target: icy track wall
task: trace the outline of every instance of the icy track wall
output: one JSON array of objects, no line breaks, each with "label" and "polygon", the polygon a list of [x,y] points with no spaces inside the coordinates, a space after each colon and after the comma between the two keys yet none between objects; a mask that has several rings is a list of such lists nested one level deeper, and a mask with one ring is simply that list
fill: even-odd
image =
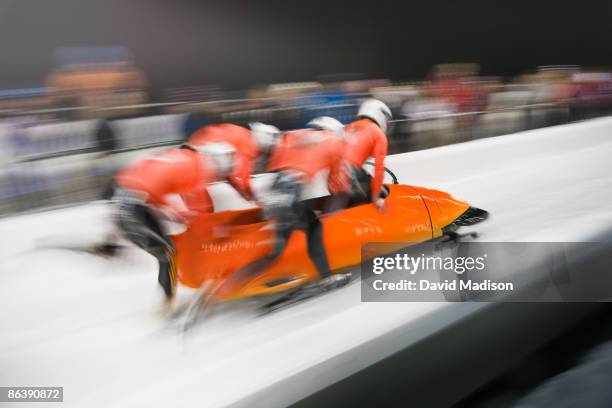
[{"label": "icy track wall", "polygon": [[[64,385],[65,407],[111,407],[224,406],[254,407],[311,406],[369,406],[409,404],[415,406],[447,406],[473,391],[597,306],[584,303],[487,304],[483,303],[361,303],[358,283],[270,316],[255,318],[244,310],[219,316],[184,338],[166,329],[158,313],[161,299],[155,280],[155,264],[140,251],[131,250],[124,259],[106,260],[71,251],[33,250],[37,241],[55,242],[70,238],[81,244],[101,238],[108,207],[97,204],[8,218],[0,221],[0,235],[11,238],[10,244],[0,248],[0,320],[3,334],[0,338],[0,385]],[[612,118],[584,122],[389,157],[388,164],[403,183],[442,189],[491,212],[491,219],[477,227],[485,241],[582,241],[605,234],[612,225],[612,160]],[[215,199],[220,204],[240,205],[229,187],[216,185]]]}]

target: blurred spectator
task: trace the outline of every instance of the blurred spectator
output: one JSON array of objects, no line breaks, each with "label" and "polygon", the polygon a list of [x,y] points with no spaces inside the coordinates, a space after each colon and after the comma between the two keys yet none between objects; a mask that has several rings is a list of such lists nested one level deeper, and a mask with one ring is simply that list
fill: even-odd
[{"label": "blurred spectator", "polygon": [[[427,80],[395,83],[387,79],[367,79],[365,75],[345,74],[320,77],[318,82],[301,82],[260,85],[244,91],[228,91],[217,85],[187,86],[166,90],[161,103],[142,105],[147,99],[147,82],[144,73],[136,67],[127,49],[123,47],[61,48],[56,54],[57,68],[47,76],[47,87],[0,90],[0,114],[3,118],[0,130],[0,166],[10,166],[10,177],[0,177],[0,212],[81,200],[98,196],[96,189],[104,188],[116,170],[147,151],[181,143],[200,127],[213,123],[230,122],[243,125],[259,121],[271,124],[283,130],[302,128],[315,116],[331,116],[345,123],[353,120],[359,103],[370,96],[379,99],[391,108],[394,118],[388,131],[389,152],[402,152],[514,132],[612,113],[612,73],[601,69],[586,69],[575,66],[548,66],[511,78],[480,76],[478,64],[436,64]],[[36,203],[21,203],[36,195]]]},{"label": "blurred spectator", "polygon": [[[82,109],[71,111],[81,117],[101,116],[116,117],[132,115],[138,113],[140,109],[132,107],[143,103],[147,100],[146,94],[147,82],[144,73],[133,64],[129,51],[123,47],[76,47],[72,48],[62,48],[56,51],[57,68],[47,76],[46,85],[51,91],[51,98],[57,106],[74,106]],[[115,109],[119,107],[131,107],[127,109]]]},{"label": "blurred spectator", "polygon": [[111,152],[117,148],[117,141],[112,127],[107,120],[103,119],[98,121],[98,125],[95,131],[95,137],[98,149],[102,152],[105,153]]},{"label": "blurred spectator", "polygon": [[33,124],[33,117],[19,117],[12,120],[10,124],[9,137],[12,154],[16,157],[21,157],[33,153],[33,142],[28,130]]}]

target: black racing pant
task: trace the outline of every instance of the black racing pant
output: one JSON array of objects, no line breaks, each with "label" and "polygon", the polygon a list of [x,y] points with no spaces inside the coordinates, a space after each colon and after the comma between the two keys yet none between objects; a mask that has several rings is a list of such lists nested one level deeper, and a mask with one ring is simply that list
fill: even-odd
[{"label": "black racing pant", "polygon": [[159,264],[158,281],[168,299],[173,296],[176,284],[175,248],[171,239],[165,234],[155,213],[151,208],[142,203],[132,199],[129,194],[123,190],[117,189],[115,194],[115,198],[118,203],[118,211],[117,224],[127,239],[156,258]]},{"label": "black racing pant", "polygon": [[326,213],[334,212],[362,203],[370,202],[372,198],[371,191],[371,186],[372,176],[361,167],[349,165],[348,170],[351,186],[349,192],[338,193],[329,198],[329,203],[325,209]]},{"label": "black racing pant", "polygon": [[265,216],[275,223],[275,242],[273,250],[266,256],[249,264],[232,274],[222,285],[219,289],[227,288],[237,284],[245,282],[253,278],[275,262],[283,253],[291,236],[296,229],[303,230],[306,234],[308,255],[315,265],[322,278],[332,275],[323,241],[323,226],[313,210],[309,209],[300,199],[302,184],[295,176],[284,172],[278,172],[274,181],[264,211]]}]

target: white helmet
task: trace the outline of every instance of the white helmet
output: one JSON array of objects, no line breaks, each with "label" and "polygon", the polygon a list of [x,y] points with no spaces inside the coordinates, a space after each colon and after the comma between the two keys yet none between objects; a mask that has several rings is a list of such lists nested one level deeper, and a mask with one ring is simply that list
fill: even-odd
[{"label": "white helmet", "polygon": [[308,122],[307,126],[311,128],[322,130],[333,131],[338,137],[344,138],[344,126],[341,122],[334,118],[327,116],[322,116],[314,119]]},{"label": "white helmet", "polygon": [[223,179],[233,172],[236,160],[235,155],[236,150],[233,145],[226,143],[208,143],[196,148],[199,152],[209,157],[214,162],[219,179]]},{"label": "white helmet", "polygon": [[391,111],[386,104],[376,99],[366,99],[361,105],[356,116],[361,117],[368,118],[376,122],[383,131],[386,132],[388,120],[392,118],[392,114]]},{"label": "white helmet", "polygon": [[277,127],[259,122],[254,122],[249,125],[251,132],[257,144],[262,151],[267,151],[276,143],[280,136],[281,132]]}]

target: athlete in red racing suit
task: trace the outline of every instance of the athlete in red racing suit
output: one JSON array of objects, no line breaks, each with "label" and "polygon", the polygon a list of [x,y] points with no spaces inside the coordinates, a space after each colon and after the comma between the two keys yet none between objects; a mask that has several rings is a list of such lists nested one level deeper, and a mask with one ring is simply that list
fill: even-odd
[{"label": "athlete in red racing suit", "polygon": [[[358,112],[358,119],[345,127],[346,143],[346,148],[343,156],[346,163],[351,181],[352,193],[357,199],[369,199],[380,209],[384,209],[384,201],[380,196],[385,172],[384,161],[387,154],[388,143],[385,133],[388,121],[391,117],[391,112],[385,104],[375,99],[369,99],[362,104]],[[375,162],[373,179],[366,173],[362,167],[369,157],[373,157]]]},{"label": "athlete in red racing suit", "polygon": [[342,124],[331,118],[318,118],[309,124],[315,129],[304,129],[285,133],[272,153],[268,168],[275,176],[268,195],[264,199],[264,215],[273,222],[276,237],[274,246],[270,254],[247,265],[230,276],[216,291],[219,296],[257,275],[281,256],[294,229],[303,229],[307,236],[308,254],[319,272],[322,286],[336,287],[348,281],[350,274],[332,276],[323,242],[323,226],[313,211],[300,199],[304,186],[310,183],[316,175],[325,170],[329,170],[328,187],[331,192],[346,190],[343,186],[345,179],[342,175],[342,152],[344,148],[344,140],[342,136]]},{"label": "athlete in red racing suit", "polygon": [[204,126],[191,136],[187,143],[191,146],[202,146],[209,143],[227,143],[233,146],[236,152],[236,163],[235,170],[228,178],[228,182],[247,200],[253,200],[254,198],[250,182],[250,178],[254,172],[256,162],[260,156],[267,153],[275,143],[280,135],[280,131],[273,126],[260,123],[254,123],[250,125],[250,130],[238,125],[227,123]]},{"label": "athlete in red racing suit", "polygon": [[[158,283],[162,286],[167,299],[172,299],[176,283],[174,260],[175,248],[162,223],[171,220],[186,223],[189,217],[198,212],[210,212],[213,204],[207,191],[207,185],[212,182],[224,180],[234,169],[234,148],[227,144],[208,144],[199,149],[187,146],[177,149],[169,149],[148,159],[142,160],[126,168],[116,176],[116,186],[113,199],[118,207],[117,223],[119,228],[128,239],[155,257],[159,263]],[[179,194],[190,198],[189,211],[180,213],[168,199],[171,194]]]}]

